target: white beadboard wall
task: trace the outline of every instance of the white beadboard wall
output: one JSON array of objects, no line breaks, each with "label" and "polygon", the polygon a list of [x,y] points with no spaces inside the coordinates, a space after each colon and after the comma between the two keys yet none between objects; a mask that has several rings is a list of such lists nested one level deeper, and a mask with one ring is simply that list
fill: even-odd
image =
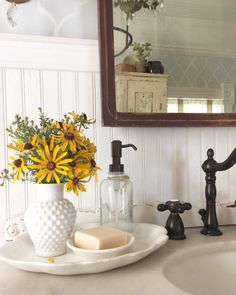
[{"label": "white beadboard wall", "polygon": [[[138,147],[138,151],[128,150],[124,151],[123,162],[134,186],[135,220],[160,224],[164,224],[169,213],[158,213],[155,208],[157,204],[173,198],[191,202],[193,206],[192,211],[183,213],[184,222],[188,226],[196,226],[202,224],[197,210],[205,206],[204,187],[205,187],[204,174],[201,169],[201,164],[206,158],[206,152],[209,147],[214,148],[217,161],[223,161],[236,146],[236,127],[206,128],[114,128],[102,127],[101,119],[99,62],[97,41],[58,39],[35,37],[1,35],[0,42],[0,147],[0,168],[7,166],[9,151],[5,148],[9,140],[5,131],[15,114],[28,115],[36,119],[38,112],[37,108],[41,106],[47,115],[59,118],[65,113],[72,110],[85,113],[92,118],[96,118],[96,124],[88,130],[87,134],[93,139],[98,149],[96,162],[103,170],[100,174],[98,184],[90,183],[86,193],[81,194],[79,198],[67,193],[67,196],[76,206],[81,211],[96,212],[99,207],[99,183],[105,177],[110,161],[110,141],[117,138],[125,143],[133,143]],[[34,184],[13,183],[0,188],[0,224],[11,218],[23,213],[28,204],[35,200]],[[217,177],[218,203],[236,200],[236,167],[232,167],[230,171],[218,173]],[[236,219],[236,209],[221,209],[218,205],[219,220],[220,224],[235,223]]]}]

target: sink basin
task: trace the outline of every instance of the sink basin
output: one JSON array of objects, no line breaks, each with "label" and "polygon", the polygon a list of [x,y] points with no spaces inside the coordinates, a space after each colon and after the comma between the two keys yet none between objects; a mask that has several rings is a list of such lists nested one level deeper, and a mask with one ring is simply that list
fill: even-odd
[{"label": "sink basin", "polygon": [[218,242],[198,247],[194,247],[184,251],[179,251],[169,258],[163,270],[164,275],[168,281],[177,287],[190,294],[197,295],[236,295],[236,241],[229,241],[227,242]]}]

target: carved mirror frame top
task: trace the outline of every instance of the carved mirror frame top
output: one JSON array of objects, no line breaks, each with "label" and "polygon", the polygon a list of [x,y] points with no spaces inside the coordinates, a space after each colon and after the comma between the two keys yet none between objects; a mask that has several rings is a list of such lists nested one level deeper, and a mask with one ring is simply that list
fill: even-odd
[{"label": "carved mirror frame top", "polygon": [[116,106],[115,89],[114,49],[113,26],[113,7],[112,0],[98,0],[99,39],[101,72],[102,102],[102,117],[104,126],[121,126],[125,127],[152,126],[225,126],[236,125],[236,113],[227,113],[223,114],[217,113],[212,114],[190,113],[137,113],[117,112]]}]

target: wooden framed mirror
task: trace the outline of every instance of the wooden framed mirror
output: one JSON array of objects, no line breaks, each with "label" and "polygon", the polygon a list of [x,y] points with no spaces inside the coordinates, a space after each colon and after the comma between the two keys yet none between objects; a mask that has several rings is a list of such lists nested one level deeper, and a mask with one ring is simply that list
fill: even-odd
[{"label": "wooden framed mirror", "polygon": [[[205,96],[205,102],[207,110],[203,113],[195,112],[156,112],[142,112],[118,111],[115,79],[116,79],[114,55],[115,53],[113,23],[114,0],[98,0],[99,24],[100,63],[101,67],[102,103],[102,116],[104,126],[217,126],[236,125],[235,101],[236,63],[236,41],[232,41],[233,25],[235,26],[234,17],[236,10],[236,6],[235,1],[231,1],[217,0],[216,2],[211,0],[204,1],[204,5],[195,0],[186,1],[182,0],[182,4],[173,0],[165,0],[168,5],[167,15],[169,19],[164,19],[165,13],[158,19],[162,19],[162,26],[159,25],[158,28],[166,29],[169,35],[172,34],[170,30],[178,25],[182,28],[194,28],[200,29],[206,33],[195,35],[191,40],[192,42],[200,39],[201,43],[207,42],[208,39],[212,41],[211,47],[202,50],[199,45],[192,49],[190,44],[186,50],[183,50],[181,43],[178,47],[178,57],[183,57],[182,67],[186,64],[185,57],[191,61],[198,60],[203,63],[209,55],[209,63],[215,70],[213,74],[203,65],[205,77],[200,69],[198,75],[201,77],[193,87],[172,87],[171,82],[171,78],[175,75],[178,77],[178,74],[171,72],[166,63],[162,63],[167,70],[167,75],[171,77],[168,83],[167,93],[170,92],[172,97],[167,97],[178,100],[182,97],[190,99],[188,92],[189,88],[192,97],[198,97],[202,100]],[[220,100],[224,106],[214,112],[208,112],[208,106],[213,104],[212,96],[216,96],[217,104]],[[164,49],[169,61],[173,57],[175,48],[164,44],[161,49],[162,55]],[[185,73],[186,80],[192,81],[190,76],[195,72],[192,70]],[[175,26],[170,26],[171,19],[174,19]],[[188,39],[184,39],[184,43],[190,43]],[[188,31],[186,35],[191,36],[191,31]],[[210,32],[215,32],[214,36],[210,35]],[[202,15],[200,9],[205,9]],[[227,105],[223,100],[227,98]],[[201,23],[196,23],[199,18]],[[223,30],[228,30],[226,35]],[[133,33],[137,40],[137,34]],[[211,52],[211,48],[214,48],[214,52]],[[216,81],[210,78],[214,76]],[[173,41],[178,43],[177,38]],[[173,13],[178,13],[177,17]],[[224,20],[219,18],[224,16]],[[223,114],[222,109],[226,110]],[[192,11],[189,8],[194,7]],[[144,41],[149,42],[146,38]],[[182,105],[179,103],[178,108]],[[162,32],[162,36],[166,35]],[[195,71],[199,70],[195,67]]]}]

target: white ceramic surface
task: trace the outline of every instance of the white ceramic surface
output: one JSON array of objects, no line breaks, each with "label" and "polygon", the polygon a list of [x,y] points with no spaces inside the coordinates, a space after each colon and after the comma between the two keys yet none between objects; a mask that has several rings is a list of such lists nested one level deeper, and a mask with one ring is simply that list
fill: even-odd
[{"label": "white ceramic surface", "polygon": [[43,257],[63,255],[66,251],[66,242],[72,232],[76,218],[76,211],[72,203],[68,200],[64,198],[64,184],[36,184],[37,201],[28,207],[25,214],[25,225],[35,247],[36,254]]},{"label": "white ceramic surface", "polygon": [[26,229],[24,220],[23,216],[18,216],[20,217],[17,217],[8,221],[5,225],[4,228],[4,237],[5,241],[12,241],[17,238],[17,236],[26,232]]},{"label": "white ceramic surface", "polygon": [[78,255],[76,255],[70,250],[64,255],[55,258],[55,262],[50,264],[47,262],[47,258],[44,258],[36,256],[34,250],[32,243],[28,235],[24,234],[20,236],[14,241],[5,245],[0,248],[0,260],[1,260],[13,266],[27,271],[61,275],[71,275],[80,274],[97,273],[106,271],[124,266],[138,261],[145,257],[159,248],[167,242],[168,238],[165,228],[156,225],[150,224],[136,223],[138,224],[134,224],[134,234],[135,240],[128,253],[116,257],[95,261],[87,262],[89,261],[81,261]]},{"label": "white ceramic surface", "polygon": [[118,256],[122,255],[128,252],[130,247],[131,247],[134,242],[135,239],[133,235],[129,234],[128,235],[128,243],[120,247],[113,248],[109,249],[93,250],[82,249],[77,247],[74,244],[74,240],[70,238],[67,242],[67,246],[77,255],[79,255],[79,258],[84,261],[93,260],[99,260]]},{"label": "white ceramic surface", "polygon": [[235,283],[236,273],[236,241],[231,241],[228,243],[222,242],[206,245],[201,245],[180,251],[170,258],[163,269],[163,273],[168,280],[177,287],[191,294],[198,295],[220,295],[224,294],[231,295],[236,295],[236,287]]}]

